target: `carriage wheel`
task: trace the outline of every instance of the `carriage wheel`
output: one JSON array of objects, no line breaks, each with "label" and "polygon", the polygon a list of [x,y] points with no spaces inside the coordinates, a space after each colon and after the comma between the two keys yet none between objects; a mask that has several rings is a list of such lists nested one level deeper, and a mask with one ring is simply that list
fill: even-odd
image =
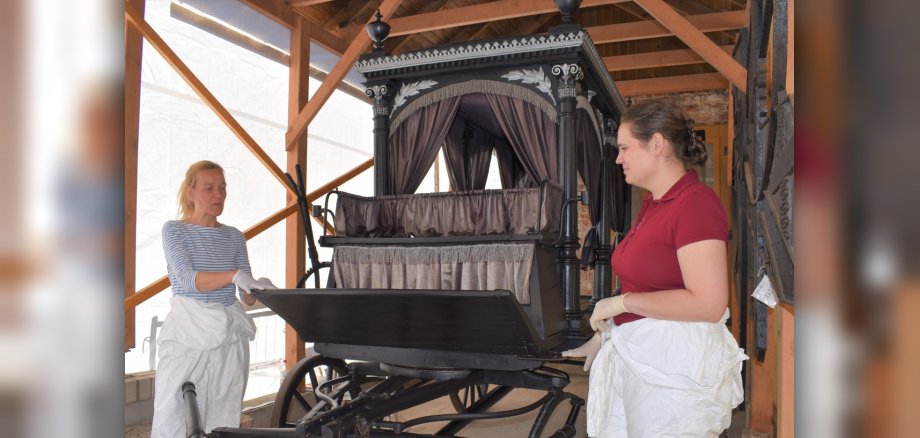
[{"label": "carriage wheel", "polygon": [[[319,400],[312,391],[324,382],[347,375],[349,371],[344,361],[323,356],[314,356],[301,360],[288,372],[277,393],[271,418],[270,427],[292,427],[316,405]],[[305,388],[304,392],[297,391],[300,386]]]},{"label": "carriage wheel", "polygon": [[489,391],[489,384],[476,384],[461,389],[455,393],[449,394],[450,400],[455,410],[459,413],[464,411],[474,403],[483,398]]}]

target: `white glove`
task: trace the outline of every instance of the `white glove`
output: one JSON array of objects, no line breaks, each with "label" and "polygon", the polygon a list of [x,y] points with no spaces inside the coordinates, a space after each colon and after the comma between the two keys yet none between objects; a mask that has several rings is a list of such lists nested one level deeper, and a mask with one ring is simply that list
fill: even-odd
[{"label": "white glove", "polygon": [[239,269],[233,277],[232,282],[234,284],[240,289],[246,293],[251,294],[253,289],[258,290],[265,290],[265,285],[257,281],[248,273]]},{"label": "white glove", "polygon": [[591,366],[599,351],[601,346],[601,335],[596,332],[593,337],[581,346],[575,349],[562,352],[562,357],[585,357],[585,363],[583,369],[586,372],[590,370]]},{"label": "white glove", "polygon": [[278,287],[271,282],[271,280],[265,277],[261,277],[256,281],[263,286],[262,290],[274,289],[278,289]]},{"label": "white glove", "polygon": [[624,299],[626,294],[605,298],[597,302],[590,318],[590,325],[594,331],[607,331],[612,324],[609,319],[621,314],[630,312],[625,306]]}]

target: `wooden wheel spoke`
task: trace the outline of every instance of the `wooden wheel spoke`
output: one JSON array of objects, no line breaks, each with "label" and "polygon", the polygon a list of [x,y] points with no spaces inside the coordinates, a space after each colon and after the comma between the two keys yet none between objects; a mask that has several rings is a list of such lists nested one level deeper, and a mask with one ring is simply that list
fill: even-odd
[{"label": "wooden wheel spoke", "polygon": [[303,396],[299,392],[295,391],[293,395],[294,395],[294,399],[298,401],[303,408],[307,411],[308,411],[313,408],[312,407]]}]

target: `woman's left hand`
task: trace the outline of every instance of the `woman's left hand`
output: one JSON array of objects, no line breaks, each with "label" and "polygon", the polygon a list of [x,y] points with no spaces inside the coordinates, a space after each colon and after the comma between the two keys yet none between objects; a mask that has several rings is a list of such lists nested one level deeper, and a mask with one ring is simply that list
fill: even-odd
[{"label": "woman's left hand", "polygon": [[598,301],[595,305],[595,307],[590,319],[590,325],[594,331],[606,331],[609,327],[606,319],[614,317],[622,313],[628,312],[623,302],[625,295],[621,295],[613,297],[607,298]]}]

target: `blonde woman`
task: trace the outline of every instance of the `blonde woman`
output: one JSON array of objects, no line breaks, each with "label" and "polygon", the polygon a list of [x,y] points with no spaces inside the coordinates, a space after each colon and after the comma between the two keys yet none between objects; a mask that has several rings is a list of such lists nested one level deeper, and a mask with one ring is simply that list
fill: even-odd
[{"label": "blonde woman", "polygon": [[227,186],[222,168],[212,161],[200,161],[190,166],[178,193],[178,200],[181,219],[169,221],[162,227],[163,242],[168,274],[172,288],[171,308],[158,338],[159,363],[157,369],[152,437],[186,437],[185,408],[180,388],[187,381],[195,383],[202,425],[207,432],[216,427],[238,427],[249,366],[249,341],[254,338],[255,326],[237,299],[237,287],[242,300],[249,306],[256,303],[250,291],[276,288],[270,281],[264,278],[257,280],[252,278],[245,238],[238,229],[218,222],[227,196]]}]

